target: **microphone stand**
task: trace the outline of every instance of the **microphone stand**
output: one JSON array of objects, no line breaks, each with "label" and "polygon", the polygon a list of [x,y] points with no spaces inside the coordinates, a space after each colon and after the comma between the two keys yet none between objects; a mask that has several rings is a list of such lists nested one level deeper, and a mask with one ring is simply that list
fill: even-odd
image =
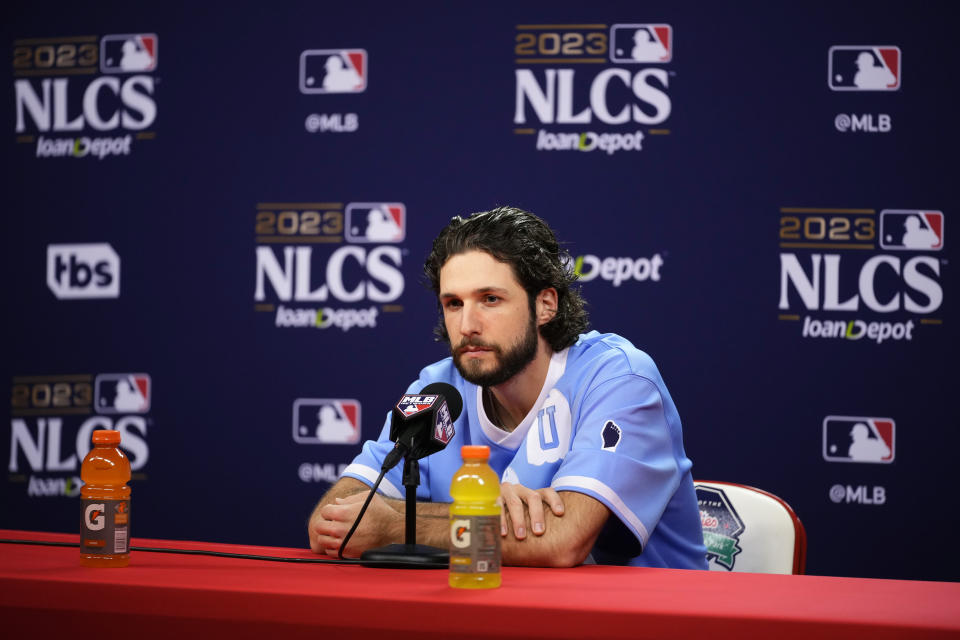
[{"label": "microphone stand", "polygon": [[361,559],[365,566],[384,568],[449,568],[449,550],[416,543],[416,491],[420,480],[419,463],[416,458],[404,457],[403,484],[405,488],[405,544],[396,543],[362,552]]}]

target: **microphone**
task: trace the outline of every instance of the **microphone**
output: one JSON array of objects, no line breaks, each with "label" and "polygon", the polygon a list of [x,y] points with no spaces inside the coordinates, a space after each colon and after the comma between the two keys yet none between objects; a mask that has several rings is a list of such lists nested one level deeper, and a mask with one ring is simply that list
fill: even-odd
[{"label": "microphone", "polygon": [[375,567],[426,568],[448,568],[450,555],[447,550],[416,543],[416,490],[420,480],[418,460],[444,449],[456,434],[453,424],[463,410],[463,399],[454,386],[443,382],[435,382],[422,389],[419,394],[405,394],[395,406],[392,413],[390,439],[396,443],[393,449],[384,457],[380,478],[404,458],[403,484],[406,490],[405,513],[405,544],[394,544],[365,551],[360,555],[364,565]]},{"label": "microphone", "polygon": [[393,408],[390,432],[390,440],[396,443],[394,448],[386,456],[382,465],[382,472],[390,471],[403,457],[409,460],[418,460],[444,449],[456,433],[453,424],[462,411],[463,403],[461,395],[452,385],[442,382],[428,384],[419,394],[405,394]]}]

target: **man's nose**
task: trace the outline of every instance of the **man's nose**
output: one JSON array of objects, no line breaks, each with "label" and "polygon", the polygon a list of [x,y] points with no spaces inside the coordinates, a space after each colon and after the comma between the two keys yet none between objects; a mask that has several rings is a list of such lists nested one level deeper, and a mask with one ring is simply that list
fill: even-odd
[{"label": "man's nose", "polygon": [[480,333],[481,327],[479,314],[475,306],[469,303],[465,303],[461,310],[460,319],[460,331],[462,335],[467,336],[475,335]]}]

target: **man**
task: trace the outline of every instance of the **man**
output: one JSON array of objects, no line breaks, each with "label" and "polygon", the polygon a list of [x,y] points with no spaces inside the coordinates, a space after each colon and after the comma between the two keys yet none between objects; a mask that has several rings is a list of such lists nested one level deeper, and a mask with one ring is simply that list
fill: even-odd
[{"label": "man", "polygon": [[[453,473],[460,465],[460,445],[481,444],[490,446],[490,464],[501,476],[503,560],[506,565],[572,566],[591,560],[598,563],[706,569],[700,517],[676,409],[651,358],[617,335],[584,332],[588,323],[569,258],[546,223],[529,212],[503,207],[464,218],[456,217],[439,233],[424,269],[442,310],[437,335],[451,346],[451,357],[424,368],[407,393],[417,393],[430,383],[440,381],[454,385],[464,398],[464,409],[456,424],[456,435],[445,450],[421,460],[417,531],[419,543],[446,548],[449,540],[449,488]],[[379,471],[384,456],[393,447],[387,423],[377,443],[370,441],[316,507],[307,527],[312,550],[335,556]],[[404,522],[400,472],[395,467],[380,486],[388,498],[375,497],[343,553],[355,557],[367,549],[404,540]]]}]

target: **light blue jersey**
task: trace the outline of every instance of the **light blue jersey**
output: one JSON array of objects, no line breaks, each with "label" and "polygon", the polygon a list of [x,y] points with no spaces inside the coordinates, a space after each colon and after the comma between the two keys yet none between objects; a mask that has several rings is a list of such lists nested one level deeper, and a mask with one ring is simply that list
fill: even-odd
[{"label": "light blue jersey", "polygon": [[[455,423],[456,435],[445,449],[420,461],[421,482],[417,493],[420,501],[451,502],[449,488],[454,472],[461,466],[460,447],[469,444],[490,446],[490,464],[503,480],[534,488],[551,487],[558,491],[574,491],[591,496],[606,505],[616,517],[609,520],[590,554],[596,563],[698,569],[707,568],[698,503],[693,486],[690,460],[685,456],[679,416],[653,360],[621,336],[592,332],[582,335],[574,346],[553,354],[543,388],[532,409],[514,431],[506,432],[493,425],[484,412],[481,388],[462,379],[450,357],[424,368],[406,393],[419,393],[426,385],[438,381],[452,384],[463,396],[464,409]],[[383,458],[395,444],[389,440],[389,416],[378,441],[369,441],[343,474],[372,485],[378,476]],[[387,497],[404,498],[401,465],[390,471],[381,484],[380,491]]]}]

